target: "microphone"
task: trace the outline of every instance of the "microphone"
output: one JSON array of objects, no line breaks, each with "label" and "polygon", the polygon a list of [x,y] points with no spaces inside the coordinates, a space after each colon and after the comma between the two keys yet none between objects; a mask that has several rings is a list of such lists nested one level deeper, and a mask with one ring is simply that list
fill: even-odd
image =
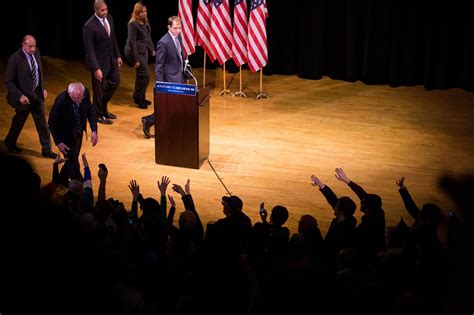
[{"label": "microphone", "polygon": [[199,91],[198,87],[198,83],[196,78],[195,77],[192,72],[192,69],[189,63],[189,60],[187,59],[185,60],[184,69],[184,73],[190,76],[194,79],[195,83],[195,84],[197,91]]}]

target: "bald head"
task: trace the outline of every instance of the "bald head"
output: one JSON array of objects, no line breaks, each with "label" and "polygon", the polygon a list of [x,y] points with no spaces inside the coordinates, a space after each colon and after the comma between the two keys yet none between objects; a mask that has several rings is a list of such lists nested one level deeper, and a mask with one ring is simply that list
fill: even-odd
[{"label": "bald head", "polygon": [[35,53],[36,51],[36,42],[35,38],[31,35],[25,35],[23,38],[22,43],[22,47],[25,52],[31,55]]},{"label": "bald head", "polygon": [[108,8],[106,3],[102,0],[96,0],[94,3],[94,10],[96,15],[101,18],[105,18],[107,16],[108,12]]}]

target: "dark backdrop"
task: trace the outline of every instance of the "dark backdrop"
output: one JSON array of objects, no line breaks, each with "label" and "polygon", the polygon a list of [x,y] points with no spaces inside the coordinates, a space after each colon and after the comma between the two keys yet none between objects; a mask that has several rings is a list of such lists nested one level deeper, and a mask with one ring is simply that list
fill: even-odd
[{"label": "dark backdrop", "polygon": [[[353,82],[359,80],[367,84],[388,84],[392,86],[409,85],[422,85],[427,89],[444,89],[456,87],[474,91],[474,40],[473,11],[462,1],[431,2],[383,0],[267,0],[269,15],[267,22],[269,61],[264,74],[297,74],[300,78],[319,79],[324,76]],[[4,15],[1,28],[3,33],[0,57],[4,60],[20,46],[22,36],[29,33],[35,36],[43,55],[67,59],[83,58],[82,25],[93,13],[92,0],[13,1],[2,4]],[[177,14],[179,0],[143,0],[147,6],[155,43],[166,31],[167,16]],[[123,0],[108,0],[109,11],[114,17],[120,46],[122,50],[125,43],[128,21],[135,1]],[[197,48],[197,53],[190,57],[191,64],[201,67],[203,58],[202,48]],[[231,60],[227,63],[229,71],[237,71]],[[195,16],[198,2],[193,0]],[[208,67],[216,67],[208,62]]]}]

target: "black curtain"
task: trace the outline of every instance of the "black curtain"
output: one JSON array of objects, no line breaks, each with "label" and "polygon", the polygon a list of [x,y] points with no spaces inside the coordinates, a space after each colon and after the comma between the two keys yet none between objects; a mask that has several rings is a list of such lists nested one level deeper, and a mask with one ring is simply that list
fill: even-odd
[{"label": "black curtain", "polygon": [[[474,23],[473,12],[464,1],[424,2],[401,0],[302,0],[296,1],[267,0],[269,15],[267,22],[269,61],[264,74],[294,74],[307,79],[319,79],[323,76],[353,82],[359,80],[367,84],[387,84],[391,86],[422,85],[427,89],[461,88],[468,91],[474,91]],[[93,13],[93,1],[78,0],[30,1],[8,1],[3,6],[7,15],[12,17],[2,21],[3,41],[0,51],[0,57],[4,60],[19,47],[23,34],[33,34],[36,38],[42,54],[65,59],[83,59],[82,25]],[[154,43],[167,31],[166,25],[168,16],[178,14],[178,0],[148,0],[142,2],[147,5]],[[108,0],[109,10],[115,21],[119,44],[122,50],[127,36],[127,24],[135,1],[123,0]],[[189,58],[194,67],[202,65],[203,53],[201,48],[197,48],[197,52]],[[234,73],[237,69],[231,61],[227,63],[229,71]],[[198,0],[193,0],[194,17],[196,18]],[[210,69],[219,65],[207,63]],[[232,16],[234,0],[230,0]],[[12,23],[18,17],[18,22]]]}]

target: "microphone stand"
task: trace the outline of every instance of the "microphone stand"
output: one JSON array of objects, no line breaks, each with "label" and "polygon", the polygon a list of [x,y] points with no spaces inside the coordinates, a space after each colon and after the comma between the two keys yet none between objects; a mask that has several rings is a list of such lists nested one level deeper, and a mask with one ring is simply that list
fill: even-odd
[{"label": "microphone stand", "polygon": [[198,82],[197,81],[196,77],[195,77],[190,69],[191,67],[188,65],[185,70],[185,73],[191,76],[193,79],[195,83],[197,93],[198,92],[199,92]]}]

